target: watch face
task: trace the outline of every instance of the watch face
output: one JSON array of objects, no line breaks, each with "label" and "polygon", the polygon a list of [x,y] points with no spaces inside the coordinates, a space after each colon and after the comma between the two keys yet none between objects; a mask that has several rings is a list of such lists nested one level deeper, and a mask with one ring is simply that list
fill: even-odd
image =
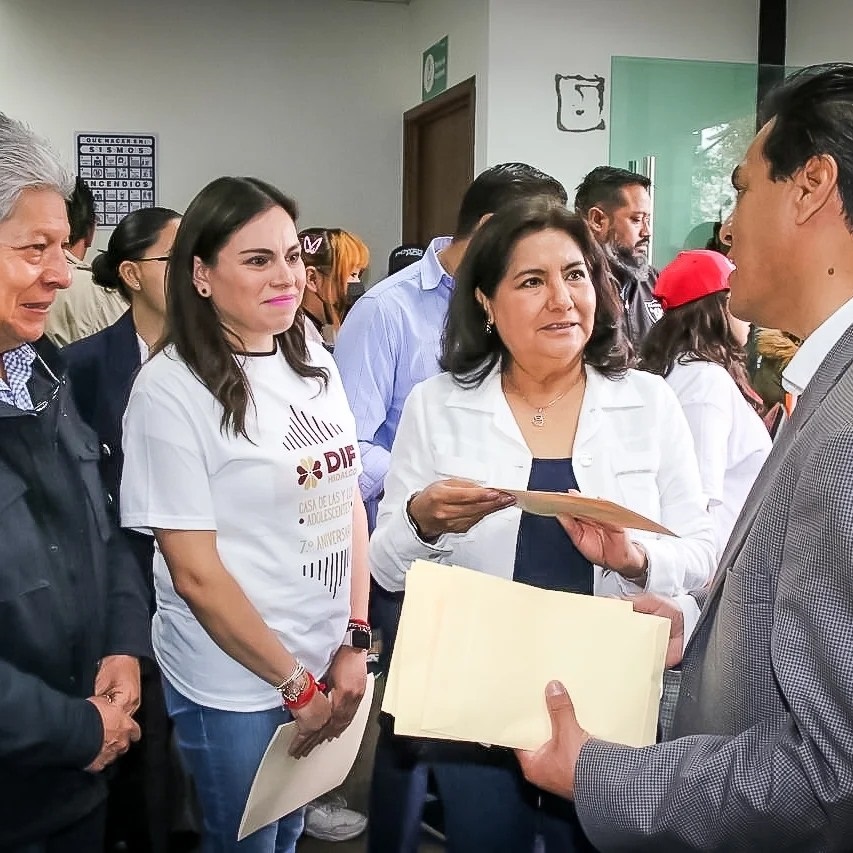
[{"label": "watch face", "polygon": [[361,629],[351,629],[352,647],[361,650],[369,650],[371,645],[371,635],[370,631]]}]

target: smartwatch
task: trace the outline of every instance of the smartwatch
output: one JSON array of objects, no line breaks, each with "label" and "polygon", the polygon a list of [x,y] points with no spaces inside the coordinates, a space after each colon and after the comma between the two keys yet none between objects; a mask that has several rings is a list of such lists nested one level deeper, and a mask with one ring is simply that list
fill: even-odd
[{"label": "smartwatch", "polygon": [[372,643],[372,632],[370,627],[366,622],[358,621],[350,621],[348,625],[347,631],[344,637],[343,644],[359,650],[370,650]]}]

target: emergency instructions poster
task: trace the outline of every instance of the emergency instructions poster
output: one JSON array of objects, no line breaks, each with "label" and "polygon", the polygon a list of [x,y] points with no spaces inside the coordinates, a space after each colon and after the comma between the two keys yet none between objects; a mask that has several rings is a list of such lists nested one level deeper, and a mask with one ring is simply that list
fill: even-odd
[{"label": "emergency instructions poster", "polygon": [[103,133],[76,133],[76,147],[77,173],[92,189],[96,203],[98,227],[113,227],[128,213],[141,208],[155,206],[157,181],[157,143],[155,134]]}]

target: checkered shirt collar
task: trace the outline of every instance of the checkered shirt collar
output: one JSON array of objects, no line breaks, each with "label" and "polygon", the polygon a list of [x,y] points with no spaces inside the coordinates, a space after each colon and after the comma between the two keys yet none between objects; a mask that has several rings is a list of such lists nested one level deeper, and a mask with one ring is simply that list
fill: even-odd
[{"label": "checkered shirt collar", "polygon": [[1,354],[7,378],[5,382],[0,378],[0,402],[10,405],[22,410],[30,410],[34,408],[27,385],[32,375],[33,363],[36,358],[36,352],[30,344],[26,343],[16,348]]}]

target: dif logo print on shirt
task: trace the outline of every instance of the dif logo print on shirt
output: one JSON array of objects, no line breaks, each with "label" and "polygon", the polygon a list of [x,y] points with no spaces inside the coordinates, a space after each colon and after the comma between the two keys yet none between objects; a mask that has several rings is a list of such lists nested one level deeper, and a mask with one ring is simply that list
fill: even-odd
[{"label": "dif logo print on shirt", "polygon": [[325,452],[322,457],[323,464],[311,457],[307,457],[300,460],[296,468],[298,479],[298,484],[303,486],[307,490],[316,487],[326,475],[330,483],[347,476],[346,469],[352,468],[356,458],[354,445],[348,445],[337,450]]},{"label": "dif logo print on shirt", "polygon": [[[304,497],[300,500],[298,521],[302,537],[299,542],[299,550],[302,555],[302,574],[305,579],[321,584],[334,599],[342,590],[346,590],[350,570],[353,500],[357,486],[355,482],[357,453],[355,444],[342,444],[348,438],[339,424],[326,421],[290,406],[288,429],[282,443],[286,449],[300,453],[293,470],[298,484],[304,491]],[[330,484],[351,479],[349,484],[341,482],[336,488]]]},{"label": "dif logo print on shirt", "polygon": [[[324,478],[329,482],[334,482],[351,476],[356,454],[354,445],[350,444],[334,450],[325,451],[319,458],[313,455],[302,457],[296,467],[297,483],[307,490],[317,487]],[[316,448],[333,440],[342,434],[343,430],[339,424],[329,423],[291,407],[288,431],[282,443],[289,450]]]}]

